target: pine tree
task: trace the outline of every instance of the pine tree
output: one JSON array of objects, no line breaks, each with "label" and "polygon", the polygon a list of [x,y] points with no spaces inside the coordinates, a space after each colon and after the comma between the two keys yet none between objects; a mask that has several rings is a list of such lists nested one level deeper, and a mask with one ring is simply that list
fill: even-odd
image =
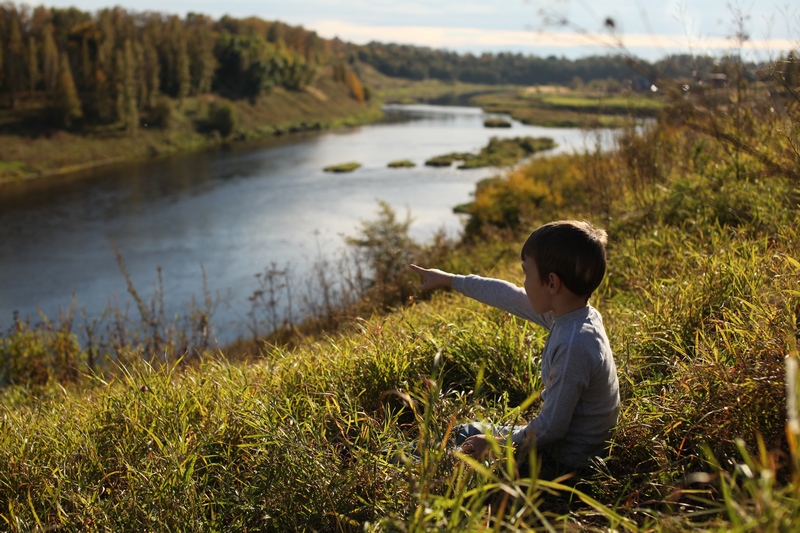
[{"label": "pine tree", "polygon": [[0,90],[2,90],[4,85],[5,80],[4,69],[4,61],[5,57],[4,50],[4,44],[0,38]]},{"label": "pine tree", "polygon": [[192,92],[195,94],[204,94],[210,92],[216,70],[218,65],[214,53],[214,49],[216,41],[210,27],[206,21],[201,19],[197,21],[197,25],[192,30],[189,45],[192,85]]},{"label": "pine tree", "polygon": [[139,122],[137,98],[137,84],[136,75],[137,67],[130,39],[126,39],[122,48],[115,51],[115,70],[114,77],[116,84],[116,116],[129,133],[133,134],[137,131]]},{"label": "pine tree", "polygon": [[84,90],[91,91],[94,87],[94,69],[89,47],[90,37],[86,33],[82,36],[81,45],[81,68],[82,86]]},{"label": "pine tree", "polygon": [[110,122],[116,119],[115,90],[114,68],[116,33],[114,21],[115,13],[107,8],[99,12],[98,23],[99,35],[97,41],[97,47],[94,71],[94,97],[92,101],[92,106],[98,119],[103,122]]},{"label": "pine tree", "polygon": [[131,41],[129,39],[125,41],[124,50],[124,73],[123,80],[124,93],[123,98],[124,102],[127,127],[128,132],[133,135],[138,131],[139,117],[138,111],[137,88],[137,78],[138,66]]},{"label": "pine tree", "polygon": [[45,27],[44,32],[43,62],[44,68],[44,79],[45,91],[49,98],[53,98],[58,83],[59,71],[59,54],[54,35],[54,29],[53,25],[48,23]]},{"label": "pine tree", "polygon": [[185,27],[178,16],[172,16],[169,20],[162,45],[166,52],[166,71],[164,75],[166,82],[165,90],[169,95],[182,100],[189,95],[191,84],[190,62],[187,47]]},{"label": "pine tree", "polygon": [[273,43],[278,43],[279,41],[283,41],[284,35],[284,25],[280,22],[273,22],[269,28],[266,36],[268,42]]},{"label": "pine tree", "polygon": [[39,60],[38,47],[34,36],[29,36],[28,57],[28,79],[31,98],[33,98],[37,86],[41,77],[39,66]]},{"label": "pine tree", "polygon": [[177,98],[182,101],[189,94],[191,86],[191,81],[190,64],[185,39],[179,38],[177,43],[176,56],[176,72]]},{"label": "pine tree", "polygon": [[10,31],[6,53],[5,64],[5,73],[6,85],[9,92],[11,108],[15,108],[17,102],[15,94],[24,89],[25,85],[24,74],[25,67],[24,48],[18,16],[12,15]]},{"label": "pine tree", "polygon": [[158,52],[149,35],[145,34],[143,41],[143,52],[142,77],[146,86],[146,91],[142,96],[146,108],[153,109],[156,105],[157,99],[160,92],[160,66]]},{"label": "pine tree", "polygon": [[145,109],[149,100],[147,82],[145,74],[145,66],[144,49],[141,42],[138,40],[133,43],[133,53],[137,70],[136,78],[137,106],[140,111]]},{"label": "pine tree", "polygon": [[61,126],[67,128],[72,127],[75,121],[83,116],[80,102],[75,85],[68,57],[66,53],[62,52],[60,58],[59,68],[55,90],[54,91],[52,108],[55,121]]}]

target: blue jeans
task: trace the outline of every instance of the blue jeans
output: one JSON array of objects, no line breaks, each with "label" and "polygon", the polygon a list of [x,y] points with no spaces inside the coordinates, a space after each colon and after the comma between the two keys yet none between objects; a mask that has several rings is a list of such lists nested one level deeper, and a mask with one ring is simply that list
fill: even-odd
[{"label": "blue jeans", "polygon": [[[503,441],[512,433],[522,429],[527,426],[494,426],[488,423],[472,422],[472,423],[457,425],[454,429],[455,445],[460,446],[466,439],[475,435],[491,433],[499,440]],[[564,464],[547,449],[537,449],[536,457],[540,463],[538,474],[539,479],[554,479],[563,474],[576,470]],[[520,477],[530,477],[529,457],[527,453],[523,454],[519,453],[516,458]]]},{"label": "blue jeans", "polygon": [[496,438],[503,441],[510,433],[524,428],[526,426],[494,426],[488,423],[476,422],[471,423],[458,425],[454,428],[455,442],[455,446],[460,446],[468,438],[472,436],[489,433],[493,433]]}]

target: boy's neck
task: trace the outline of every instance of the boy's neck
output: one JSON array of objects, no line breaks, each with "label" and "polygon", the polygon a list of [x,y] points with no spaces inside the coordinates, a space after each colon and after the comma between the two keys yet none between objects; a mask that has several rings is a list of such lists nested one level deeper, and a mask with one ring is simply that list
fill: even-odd
[{"label": "boy's neck", "polygon": [[575,294],[559,294],[558,297],[554,298],[552,309],[555,317],[559,317],[586,307],[588,304],[588,298],[574,295]]}]

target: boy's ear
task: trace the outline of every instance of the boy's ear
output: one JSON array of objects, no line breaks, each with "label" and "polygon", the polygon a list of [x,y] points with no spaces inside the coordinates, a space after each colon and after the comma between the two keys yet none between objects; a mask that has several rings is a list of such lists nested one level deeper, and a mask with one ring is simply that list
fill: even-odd
[{"label": "boy's ear", "polygon": [[548,289],[551,294],[555,294],[561,287],[562,283],[558,275],[552,272],[548,276]]}]

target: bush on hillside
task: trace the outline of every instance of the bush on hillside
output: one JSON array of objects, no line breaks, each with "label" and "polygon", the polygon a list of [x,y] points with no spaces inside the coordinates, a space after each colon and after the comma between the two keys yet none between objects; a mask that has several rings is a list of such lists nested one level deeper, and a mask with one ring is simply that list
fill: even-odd
[{"label": "bush on hillside", "polygon": [[238,123],[238,119],[236,114],[236,110],[230,102],[214,102],[209,106],[207,124],[208,129],[212,131],[217,131],[224,139],[233,134]]},{"label": "bush on hillside", "polygon": [[149,125],[165,130],[168,130],[173,127],[175,120],[175,111],[172,102],[169,98],[161,96],[163,97],[159,97],[154,107],[149,114]]},{"label": "bush on hillside", "polygon": [[45,318],[39,325],[31,325],[28,320],[23,321],[15,315],[13,324],[0,340],[0,389],[13,385],[41,387],[53,381],[66,384],[74,382],[88,369],[92,362],[87,359],[87,353],[83,351],[72,328],[75,310],[71,310],[53,323]]},{"label": "bush on hillside", "polygon": [[369,293],[372,299],[385,305],[393,305],[402,302],[415,292],[408,269],[408,265],[419,248],[410,237],[408,232],[412,221],[410,211],[403,220],[399,220],[396,213],[387,202],[380,200],[377,219],[369,221],[362,221],[358,234],[347,238],[346,242],[351,246],[356,248],[368,267],[372,278]]}]

